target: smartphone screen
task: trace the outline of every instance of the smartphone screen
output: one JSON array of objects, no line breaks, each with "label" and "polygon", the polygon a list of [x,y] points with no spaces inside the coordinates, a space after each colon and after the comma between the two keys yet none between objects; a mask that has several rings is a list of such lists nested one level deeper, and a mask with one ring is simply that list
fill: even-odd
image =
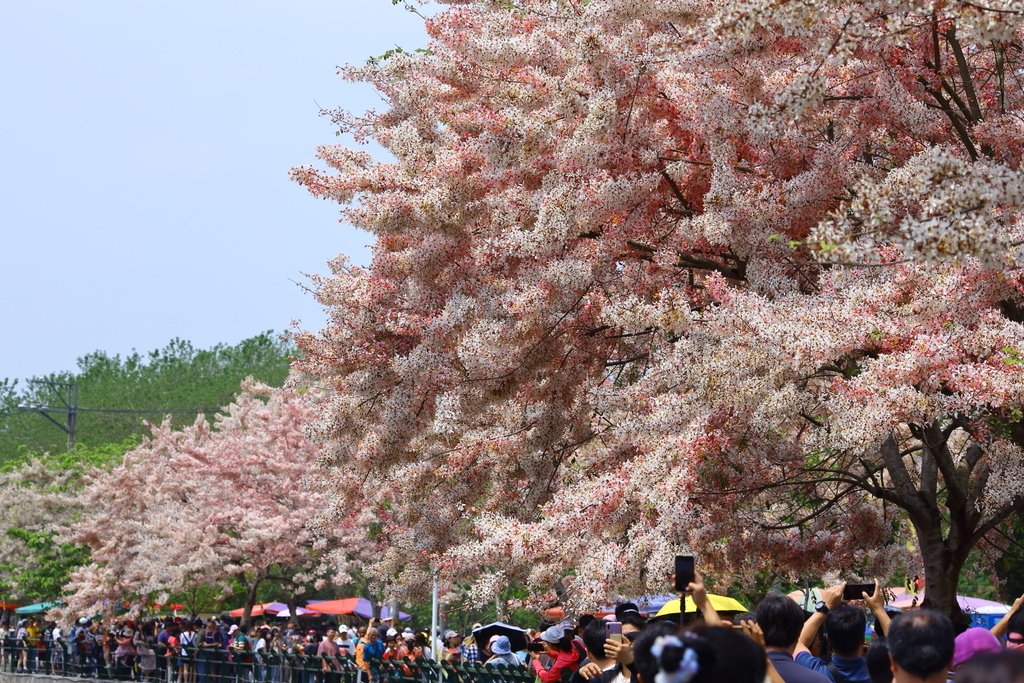
[{"label": "smartphone screen", "polygon": [[863,592],[871,596],[874,592],[874,582],[871,583],[847,583],[844,589],[843,596],[843,600],[863,600]]},{"label": "smartphone screen", "polygon": [[622,642],[622,624],[619,622],[606,622],[606,632],[607,638],[618,642]]},{"label": "smartphone screen", "polygon": [[684,592],[689,583],[693,582],[695,578],[695,570],[694,557],[691,555],[677,555],[675,559],[675,587],[678,592]]}]

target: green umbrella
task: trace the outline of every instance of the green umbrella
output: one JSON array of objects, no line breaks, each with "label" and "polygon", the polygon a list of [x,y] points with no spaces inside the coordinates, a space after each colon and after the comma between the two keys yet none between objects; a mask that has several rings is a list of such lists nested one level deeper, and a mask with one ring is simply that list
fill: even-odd
[{"label": "green umbrella", "polygon": [[42,602],[21,607],[14,610],[16,614],[35,614],[44,612],[55,607],[60,606],[61,602]]}]

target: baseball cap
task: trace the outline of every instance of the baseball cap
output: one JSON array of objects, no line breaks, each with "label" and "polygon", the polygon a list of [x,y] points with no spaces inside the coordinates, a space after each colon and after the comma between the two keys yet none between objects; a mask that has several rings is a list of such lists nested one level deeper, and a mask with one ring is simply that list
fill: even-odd
[{"label": "baseball cap", "polygon": [[231,634],[237,631],[239,627],[238,626],[233,624],[229,628],[227,633]]},{"label": "baseball cap", "polygon": [[620,603],[615,605],[614,612],[617,620],[621,621],[623,616],[626,614],[634,613],[639,615],[640,613],[639,609],[635,602],[626,602]]},{"label": "baseball cap", "polygon": [[389,628],[386,633],[387,638],[388,637],[394,637],[398,635],[398,631],[397,630],[393,628]]},{"label": "baseball cap", "polygon": [[967,661],[979,653],[988,652],[998,653],[1002,651],[1002,647],[998,639],[987,629],[980,627],[971,627],[955,638],[953,664],[954,668]]},{"label": "baseball cap", "polygon": [[542,640],[550,644],[556,644],[563,640],[565,633],[564,629],[560,626],[555,625],[549,628],[541,634],[541,640]]},{"label": "baseball cap", "polygon": [[448,630],[444,632],[443,637],[445,640],[459,636],[458,635],[458,633],[453,630]]}]

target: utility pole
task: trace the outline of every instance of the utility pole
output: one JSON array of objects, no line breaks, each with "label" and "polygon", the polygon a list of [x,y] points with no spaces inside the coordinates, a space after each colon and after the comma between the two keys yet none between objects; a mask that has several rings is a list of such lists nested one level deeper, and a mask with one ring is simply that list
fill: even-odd
[{"label": "utility pole", "polygon": [[[67,434],[67,447],[69,451],[74,446],[79,408],[78,401],[78,384],[75,380],[64,382],[49,380],[33,380],[34,383],[43,384],[50,388],[60,400],[63,406],[37,405],[21,405],[17,407],[20,412],[31,412],[40,414]],[[54,417],[55,414],[63,417],[63,422]]]},{"label": "utility pole", "polygon": [[441,659],[440,654],[437,650],[437,634],[439,623],[439,595],[438,574],[436,569],[433,574],[431,614],[431,620],[430,635],[428,642],[431,652],[432,658],[435,662]]}]

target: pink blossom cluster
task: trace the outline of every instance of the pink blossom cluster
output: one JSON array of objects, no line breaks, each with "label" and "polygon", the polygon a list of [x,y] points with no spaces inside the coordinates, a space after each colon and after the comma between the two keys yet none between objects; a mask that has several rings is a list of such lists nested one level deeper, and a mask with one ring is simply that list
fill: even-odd
[{"label": "pink blossom cluster", "polygon": [[277,580],[285,592],[349,579],[350,559],[368,546],[365,514],[351,514],[327,526],[311,524],[332,496],[315,477],[309,477],[316,450],[304,430],[322,403],[318,391],[296,388],[276,389],[249,379],[244,382],[237,397],[210,421],[201,415],[188,428],[174,430],[168,421],[152,426],[152,437],[125,455],[122,463],[108,471],[95,471],[80,499],[83,511],[66,535],[91,549],[91,563],[73,573],[65,608],[69,616],[107,612],[129,602],[138,608],[149,597],[164,602],[167,594],[203,584],[218,584],[226,589],[233,578],[252,591],[262,581]]},{"label": "pink blossom cluster", "polygon": [[[471,581],[482,600],[503,580],[524,580],[538,595],[573,570],[575,601],[589,604],[613,592],[663,587],[675,550],[689,547],[717,577],[748,579],[758,573],[799,578],[839,566],[865,575],[923,561],[930,585],[937,587],[966,560],[966,552],[1023,502],[1019,482],[1024,334],[1020,268],[1024,99],[1021,83],[1024,16],[1015,2],[834,1],[522,0],[512,3],[460,0],[426,20],[431,49],[346,71],[348,78],[373,84],[387,103],[385,110],[334,118],[358,146],[374,140],[393,157],[382,162],[344,144],[320,149],[321,166],[301,167],[292,174],[315,195],[341,203],[343,218],[376,238],[371,266],[353,268],[340,256],[316,289],[331,318],[322,332],[299,334],[300,368],[329,391],[313,427],[336,491],[335,512],[391,501],[376,576],[410,592],[423,591],[434,568],[452,580]],[[948,512],[964,532],[942,566],[941,517]]]}]

